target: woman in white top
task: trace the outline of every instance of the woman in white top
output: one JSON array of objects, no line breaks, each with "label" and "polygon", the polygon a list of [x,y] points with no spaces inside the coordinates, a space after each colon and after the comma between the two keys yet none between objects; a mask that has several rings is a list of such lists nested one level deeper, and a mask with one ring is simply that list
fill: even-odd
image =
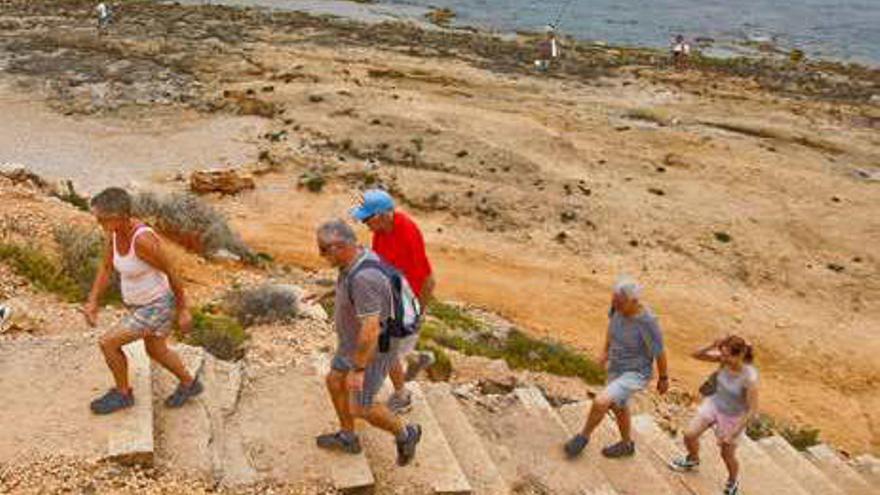
[{"label": "woman in white top", "polygon": [[109,285],[111,274],[114,269],[119,273],[123,300],[130,312],[119,327],[106,331],[99,340],[100,348],[114,376],[115,386],[104,395],[92,402],[91,407],[96,414],[107,414],[134,405],[133,393],[128,380],[127,359],[121,347],[142,338],[149,356],[176,376],[181,381],[176,390],[165,402],[170,407],[180,407],[191,397],[202,391],[202,385],[187,370],[179,356],[167,346],[167,339],[175,314],[179,328],[184,334],[190,331],[192,321],[181,282],[173,270],[162,248],[161,240],[152,229],[131,216],[131,198],[125,190],[118,188],[107,188],[91,200],[92,211],[107,236],[104,256],[84,309],[86,321],[92,326],[96,326],[101,296]]},{"label": "woman in white top", "polygon": [[701,386],[701,393],[708,394],[701,405],[696,416],[686,430],[684,436],[684,441],[688,454],[671,462],[670,467],[679,471],[692,471],[700,465],[699,448],[699,438],[708,428],[713,427],[720,449],[721,456],[728,470],[728,480],[723,490],[724,495],[737,495],[739,491],[739,463],[736,457],[736,449],[739,439],[743,436],[749,422],[757,412],[758,396],[758,372],[753,365],[754,355],[752,347],[743,339],[737,336],[728,336],[698,350],[693,354],[694,358],[705,361],[720,363],[720,366],[708,381],[708,389],[704,391]]}]

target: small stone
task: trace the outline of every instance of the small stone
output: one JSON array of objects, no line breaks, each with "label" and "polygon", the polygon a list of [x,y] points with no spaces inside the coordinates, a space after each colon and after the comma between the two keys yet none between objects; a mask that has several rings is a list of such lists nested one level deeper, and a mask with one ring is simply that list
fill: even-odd
[{"label": "small stone", "polygon": [[560,216],[562,222],[571,222],[577,219],[577,215],[576,212],[569,210],[562,212]]},{"label": "small stone", "polygon": [[649,192],[652,194],[659,196],[663,196],[666,194],[665,193],[662,189],[656,188],[649,188],[648,191]]},{"label": "small stone", "polygon": [[466,150],[461,150],[456,153],[456,157],[459,158],[463,158],[467,156],[468,156],[469,152]]},{"label": "small stone", "polygon": [[569,234],[565,231],[560,231],[554,238],[557,242],[562,243],[563,243],[569,238]]},{"label": "small stone", "polygon": [[730,235],[725,232],[718,231],[720,232],[714,232],[714,236],[716,240],[723,243],[727,243],[731,242],[732,238]]},{"label": "small stone", "polygon": [[841,265],[834,263],[828,263],[826,266],[828,269],[837,273],[843,272],[845,269],[845,267]]},{"label": "small stone", "polygon": [[315,103],[319,103],[324,101],[324,97],[320,95],[310,95],[308,99],[309,99],[310,102]]}]

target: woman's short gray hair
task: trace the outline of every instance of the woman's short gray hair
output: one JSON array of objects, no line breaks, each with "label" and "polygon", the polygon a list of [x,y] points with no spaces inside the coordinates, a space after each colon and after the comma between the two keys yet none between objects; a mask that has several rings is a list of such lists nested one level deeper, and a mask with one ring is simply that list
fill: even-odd
[{"label": "woman's short gray hair", "polygon": [[613,291],[615,295],[619,295],[632,300],[636,300],[640,299],[642,293],[643,287],[637,283],[634,279],[628,276],[620,276],[617,280],[614,286]]},{"label": "woman's short gray hair", "polygon": [[120,216],[130,216],[132,209],[132,201],[131,197],[126,190],[116,187],[111,187],[104,190],[92,198],[90,202],[90,206],[104,214]]},{"label": "woman's short gray hair", "polygon": [[357,238],[353,229],[344,221],[340,219],[334,219],[326,222],[320,225],[317,230],[317,236],[320,241],[331,243],[341,243],[347,245],[357,245]]}]

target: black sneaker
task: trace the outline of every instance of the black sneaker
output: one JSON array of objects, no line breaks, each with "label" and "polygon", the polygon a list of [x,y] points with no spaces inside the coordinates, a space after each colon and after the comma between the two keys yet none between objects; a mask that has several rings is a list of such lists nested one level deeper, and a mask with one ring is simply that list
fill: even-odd
[{"label": "black sneaker", "polygon": [[582,434],[577,434],[568,441],[564,446],[564,450],[568,458],[571,459],[578,457],[589,443],[589,437],[587,437]]},{"label": "black sneaker", "polygon": [[633,441],[627,442],[621,441],[608,446],[602,449],[603,456],[610,458],[619,458],[633,456],[635,453],[635,446]]},{"label": "black sneaker", "polygon": [[189,398],[199,395],[203,391],[203,387],[197,376],[192,383],[188,386],[179,383],[176,389],[165,401],[165,405],[170,408],[178,408],[183,406],[187,402]]},{"label": "black sneaker", "polygon": [[694,471],[698,468],[700,464],[699,460],[694,460],[687,456],[680,456],[670,461],[668,465],[673,471],[683,472],[687,472]]},{"label": "black sneaker", "polygon": [[329,450],[337,450],[351,454],[358,454],[362,451],[359,439],[354,433],[345,431],[340,431],[333,433],[319,435],[316,439],[317,447]]},{"label": "black sneaker", "polygon": [[731,481],[729,480],[726,484],[725,488],[722,495],[739,495],[739,479]]},{"label": "black sneaker", "polygon": [[410,424],[405,427],[407,435],[405,439],[396,441],[398,457],[397,462],[398,466],[404,466],[410,463],[414,457],[416,452],[416,448],[421,438],[422,430],[419,424]]},{"label": "black sneaker", "polygon": [[91,402],[90,408],[95,414],[104,415],[112,413],[116,411],[130,407],[134,405],[133,394],[123,394],[114,387],[101,397]]}]

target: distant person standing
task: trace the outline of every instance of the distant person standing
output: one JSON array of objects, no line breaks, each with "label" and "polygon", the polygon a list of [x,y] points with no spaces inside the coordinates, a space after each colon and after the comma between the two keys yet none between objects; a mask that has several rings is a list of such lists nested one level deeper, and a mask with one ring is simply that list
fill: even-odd
[{"label": "distant person standing", "polygon": [[676,36],[671,49],[674,66],[679,70],[684,70],[688,68],[688,61],[690,54],[690,45],[681,34]]},{"label": "distant person standing", "polygon": [[535,65],[538,71],[545,72],[550,68],[551,61],[559,56],[559,47],[554,28],[548,25],[546,38],[538,43],[537,50],[537,58],[535,61]]},{"label": "distant person standing", "polygon": [[104,2],[100,2],[96,7],[95,11],[96,10],[98,18],[98,30],[99,34],[103,34],[103,33],[109,26],[112,20],[112,11],[109,5]]},{"label": "distant person standing", "polygon": [[[414,221],[402,211],[395,210],[394,199],[386,192],[378,188],[364,192],[362,204],[352,210],[352,215],[354,219],[365,224],[373,233],[372,248],[374,252],[404,275],[423,309],[427,306],[433,295],[435,284],[432,268],[427,256],[422,233]],[[399,358],[408,360],[406,371],[399,359],[394,365],[389,374],[396,390],[387,403],[392,410],[399,411],[407,409],[411,404],[411,394],[406,388],[405,383],[415,378],[419,372],[433,364],[435,359],[432,353],[428,352],[413,353],[419,337],[417,333],[404,339],[399,352]]]},{"label": "distant person standing", "polygon": [[607,367],[608,379],[606,387],[593,401],[582,432],[571,438],[563,448],[569,458],[577,457],[589,443],[592,434],[601,423],[610,409],[617,419],[621,440],[602,449],[602,455],[609,458],[617,458],[635,455],[635,445],[631,436],[631,417],[629,401],[633,395],[647,388],[652,380],[652,368],[655,362],[659,375],[656,388],[660,394],[665,394],[668,389],[667,361],[663,343],[663,337],[656,317],[641,301],[641,287],[631,280],[624,278],[615,283],[606,341],[599,362]]},{"label": "distant person standing", "polygon": [[723,491],[724,495],[739,495],[739,463],[736,456],[736,446],[743,436],[749,422],[756,415],[758,400],[758,372],[753,365],[754,351],[742,337],[731,336],[718,340],[694,352],[692,356],[696,359],[720,364],[718,370],[710,376],[701,392],[707,395],[700,407],[697,414],[685,431],[684,438],[687,455],[670,461],[670,467],[677,471],[693,471],[700,465],[699,438],[708,428],[713,427],[720,449],[720,453],[728,472],[728,479]]}]

